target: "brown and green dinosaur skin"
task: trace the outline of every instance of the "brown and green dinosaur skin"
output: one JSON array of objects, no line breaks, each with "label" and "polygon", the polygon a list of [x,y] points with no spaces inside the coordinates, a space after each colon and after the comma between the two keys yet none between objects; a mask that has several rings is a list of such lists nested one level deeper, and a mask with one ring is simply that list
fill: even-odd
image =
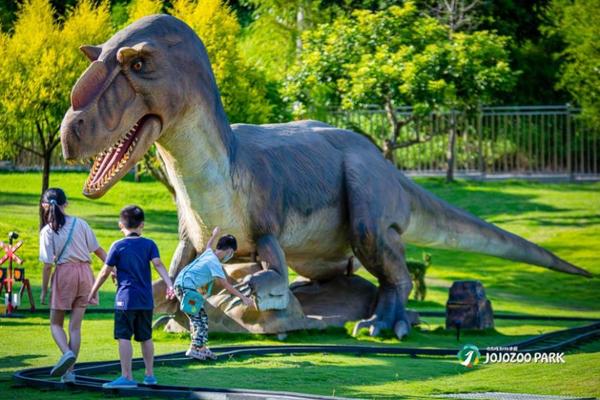
[{"label": "brown and green dinosaur skin", "polygon": [[61,128],[63,152],[66,159],[75,160],[98,156],[83,193],[92,199],[102,196],[156,143],[176,192],[181,240],[170,267],[173,276],[201,250],[211,227],[218,226],[237,237],[240,257],[257,255],[269,268],[247,277],[240,288],[255,295],[260,310],[283,309],[288,305],[288,265],[300,275],[315,280],[323,280],[346,273],[352,255],[379,281],[379,294],[372,318],[357,323],[357,327],[367,327],[374,336],[383,328],[393,329],[400,338],[409,330],[404,305],[411,289],[411,280],[405,265],[404,242],[483,253],[589,277],[589,272],[570,264],[538,246],[479,219],[442,201],[414,184],[383,158],[377,148],[363,136],[316,121],[264,125],[228,124],[204,45],[193,31],[182,21],[168,15],[156,15],[141,19],[122,30],[101,46],[83,46],[82,51],[93,61],[75,85],[71,97],[72,106],[65,115]]}]

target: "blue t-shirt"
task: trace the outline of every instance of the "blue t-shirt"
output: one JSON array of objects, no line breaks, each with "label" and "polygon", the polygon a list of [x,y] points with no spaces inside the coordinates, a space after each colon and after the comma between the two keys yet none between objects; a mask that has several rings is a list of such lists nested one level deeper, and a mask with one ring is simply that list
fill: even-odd
[{"label": "blue t-shirt", "polygon": [[117,283],[118,287],[115,299],[115,308],[119,310],[150,310],[154,309],[150,261],[155,258],[159,258],[159,252],[155,243],[151,240],[146,238],[133,236],[135,237],[127,237],[113,243],[110,249],[105,264],[111,267],[116,267],[117,273]]},{"label": "blue t-shirt", "polygon": [[206,285],[218,277],[225,279],[225,273],[218,257],[214,254],[213,250],[209,248],[191,263],[179,272],[176,278],[174,285],[187,289],[196,289]]}]

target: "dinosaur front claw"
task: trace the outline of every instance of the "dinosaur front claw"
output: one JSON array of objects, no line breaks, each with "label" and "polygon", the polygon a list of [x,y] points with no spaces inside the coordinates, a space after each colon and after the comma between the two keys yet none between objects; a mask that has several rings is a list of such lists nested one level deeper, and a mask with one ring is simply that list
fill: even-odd
[{"label": "dinosaur front claw", "polygon": [[241,293],[246,296],[250,296],[252,293],[252,289],[248,283],[240,283],[242,284],[237,284],[233,286]]},{"label": "dinosaur front claw", "polygon": [[288,307],[289,300],[289,290],[287,278],[283,277],[274,270],[265,270],[247,277],[243,283],[248,285],[256,299],[255,303],[259,311],[272,310],[282,310]]}]

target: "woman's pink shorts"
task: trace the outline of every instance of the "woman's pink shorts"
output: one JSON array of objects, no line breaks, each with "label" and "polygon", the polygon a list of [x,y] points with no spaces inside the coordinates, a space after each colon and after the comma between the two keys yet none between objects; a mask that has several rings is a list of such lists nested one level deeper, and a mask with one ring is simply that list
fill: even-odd
[{"label": "woman's pink shorts", "polygon": [[[60,310],[71,310],[74,308],[84,308],[88,306],[88,297],[93,286],[94,280],[93,272],[89,263],[65,263],[57,266],[52,276],[51,291],[51,309]],[[90,304],[98,304],[97,295]]]}]

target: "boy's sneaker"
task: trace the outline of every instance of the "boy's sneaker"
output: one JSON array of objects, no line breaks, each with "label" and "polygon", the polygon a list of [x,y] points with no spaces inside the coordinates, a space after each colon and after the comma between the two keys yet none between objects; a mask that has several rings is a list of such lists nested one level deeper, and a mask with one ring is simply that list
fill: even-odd
[{"label": "boy's sneaker", "polygon": [[217,358],[217,356],[209,349],[208,348],[199,351],[204,354],[205,359],[216,360]]},{"label": "boy's sneaker", "polygon": [[61,382],[64,383],[75,383],[76,377],[75,373],[71,371],[67,371],[61,378]]},{"label": "boy's sneaker", "polygon": [[106,389],[119,389],[136,388],[137,384],[135,380],[130,380],[122,376],[111,382],[105,383],[101,386]]},{"label": "boy's sneaker", "polygon": [[50,376],[61,376],[65,374],[70,367],[74,364],[76,360],[76,355],[70,350],[63,354],[57,363],[50,372]]},{"label": "boy's sneaker", "polygon": [[203,351],[200,350],[195,348],[191,348],[187,351],[186,352],[186,356],[192,358],[200,360],[204,360],[207,358],[206,357]]},{"label": "boy's sneaker", "polygon": [[143,380],[143,384],[146,385],[155,385],[158,383],[156,378],[152,375],[153,376],[149,376],[145,375]]}]

